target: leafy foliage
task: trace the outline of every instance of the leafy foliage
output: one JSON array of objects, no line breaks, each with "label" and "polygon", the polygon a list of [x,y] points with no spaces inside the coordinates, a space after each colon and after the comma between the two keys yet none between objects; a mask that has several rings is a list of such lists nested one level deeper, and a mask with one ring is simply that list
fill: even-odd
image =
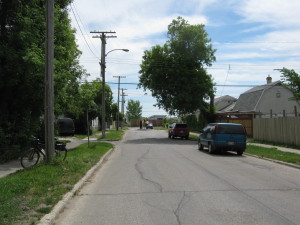
[{"label": "leafy foliage", "polygon": [[140,119],[142,116],[142,106],[140,105],[140,101],[136,100],[137,101],[133,100],[129,100],[127,106],[127,112],[126,114],[129,121],[131,121],[133,119]]},{"label": "leafy foliage", "polygon": [[206,71],[205,66],[210,66],[215,59],[214,54],[216,50],[213,49],[203,25],[190,25],[187,21],[179,17],[168,26],[168,34],[169,40],[162,46],[157,45],[144,52],[143,60],[141,65],[139,81],[138,87],[148,89],[152,92],[152,96],[157,99],[157,105],[172,114],[176,114],[180,115],[192,113],[198,109],[203,110],[207,108],[206,100],[214,93],[212,78]]},{"label": "leafy foliage", "polygon": [[278,70],[282,73],[282,80],[286,85],[292,92],[294,96],[292,99],[295,100],[300,101],[300,78],[299,74],[294,71],[295,70],[290,70],[286,68],[283,68]]},{"label": "leafy foliage", "polygon": [[[86,114],[88,109],[89,121],[93,120],[97,117],[102,118],[102,112],[101,108],[102,104],[102,83],[99,78],[91,82],[85,82],[79,86],[79,93],[76,99],[76,104],[73,105],[73,108],[65,110],[63,113],[67,116],[75,119],[76,134],[77,133],[87,134]],[[106,109],[105,107],[106,115],[106,121],[111,121],[114,114],[114,108],[112,103],[113,99],[112,92],[109,86],[107,84],[105,87],[105,101]]]},{"label": "leafy foliage", "polygon": [[[1,0],[0,5],[0,98],[0,127],[4,133],[4,137],[9,140],[9,144],[20,144],[22,147],[28,139],[28,136],[37,132],[41,127],[41,119],[43,115],[44,109],[45,37],[46,28],[45,17],[45,5],[43,1],[37,0],[26,1],[24,0]],[[56,115],[62,114],[66,111],[71,111],[76,108],[79,86],[79,80],[87,74],[84,69],[79,65],[78,58],[81,53],[78,49],[75,40],[75,31],[71,27],[67,7],[71,2],[71,0],[60,0],[55,2],[55,15],[54,28],[55,32],[54,67],[54,74],[55,111]]]}]

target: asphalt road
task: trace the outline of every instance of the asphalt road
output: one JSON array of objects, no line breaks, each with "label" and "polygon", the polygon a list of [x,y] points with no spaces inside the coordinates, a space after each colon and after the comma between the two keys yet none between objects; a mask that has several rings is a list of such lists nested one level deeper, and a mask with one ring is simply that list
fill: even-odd
[{"label": "asphalt road", "polygon": [[167,225],[171,224],[178,225],[213,225],[228,224],[232,225],[251,224],[263,225],[292,224],[300,224],[300,170],[248,156],[237,156],[234,152],[221,155],[210,155],[205,151],[198,151],[196,142],[188,140],[174,139],[168,139],[166,131],[132,129],[127,132],[123,141],[118,144],[115,150],[108,160],[70,202],[54,224],[64,225],[77,225],[81,224],[90,225]]}]

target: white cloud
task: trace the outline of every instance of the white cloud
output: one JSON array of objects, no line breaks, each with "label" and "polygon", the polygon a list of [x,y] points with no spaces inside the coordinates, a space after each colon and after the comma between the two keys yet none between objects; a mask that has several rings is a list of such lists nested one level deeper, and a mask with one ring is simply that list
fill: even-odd
[{"label": "white cloud", "polygon": [[[89,31],[94,30],[107,31],[111,30],[116,31],[117,38],[107,40],[106,52],[112,49],[125,48],[131,50],[127,53],[118,51],[110,53],[106,59],[107,65],[106,73],[108,82],[117,82],[113,76],[120,75],[126,76],[125,82],[138,83],[138,73],[144,50],[149,49],[156,44],[164,44],[167,38],[167,27],[173,19],[181,16],[192,24],[205,24],[207,28],[220,29],[216,31],[221,35],[227,32],[227,20],[218,20],[218,16],[213,12],[222,13],[228,17],[235,16],[236,26],[242,25],[236,32],[242,39],[237,38],[236,43],[228,44],[221,43],[216,46],[218,50],[216,54],[218,60],[209,71],[217,84],[224,84],[229,64],[232,65],[225,84],[261,84],[265,82],[265,78],[269,73],[276,80],[280,79],[280,73],[272,69],[286,67],[297,70],[300,55],[299,32],[300,20],[298,13],[300,9],[300,0],[294,0],[181,0],[130,0],[126,1],[120,0],[75,0],[73,4],[74,8],[80,15],[80,23],[83,23],[85,37],[94,53],[92,54],[79,31],[75,20],[73,19],[73,26],[77,28],[77,38],[80,48],[83,52],[81,62],[91,75],[90,80],[100,77],[100,69],[99,62],[101,43],[99,39],[93,39]],[[149,95],[145,96],[142,89],[136,90],[134,85],[127,85],[128,93],[134,93],[126,97],[127,99],[141,100],[146,117],[153,114],[161,114],[159,110],[153,107],[156,101]],[[218,94],[230,94],[236,97],[249,88],[217,87]],[[113,93],[117,92],[116,85],[112,85]],[[247,23],[252,26],[247,27]],[[242,43],[246,41],[250,43]]]},{"label": "white cloud", "polygon": [[270,26],[274,26],[279,28],[283,26],[286,27],[300,27],[299,9],[300,10],[300,0],[243,0],[241,1],[239,0],[237,10],[236,12],[244,17],[244,22],[251,23],[266,23],[270,25]]}]

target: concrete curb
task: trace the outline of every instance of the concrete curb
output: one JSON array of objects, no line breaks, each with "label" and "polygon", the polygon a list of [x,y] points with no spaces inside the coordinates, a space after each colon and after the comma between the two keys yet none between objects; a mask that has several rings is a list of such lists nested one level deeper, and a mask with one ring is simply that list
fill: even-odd
[{"label": "concrete curb", "polygon": [[300,166],[293,164],[285,162],[283,162],[281,161],[268,158],[260,157],[261,156],[252,155],[248,153],[245,153],[244,151],[244,155],[245,155],[257,158],[264,160],[265,160],[279,164],[291,167],[298,169],[300,169]]},{"label": "concrete curb", "polygon": [[72,190],[64,195],[62,199],[56,204],[50,213],[45,215],[41,219],[38,223],[38,225],[50,225],[54,223],[54,221],[63,210],[68,202],[70,201],[77,191],[81,189],[88,179],[93,176],[96,171],[102,166],[104,162],[106,162],[109,156],[115,149],[115,147],[111,148],[106,154],[101,157],[100,161],[87,172],[84,177],[79,180],[75,185]]}]

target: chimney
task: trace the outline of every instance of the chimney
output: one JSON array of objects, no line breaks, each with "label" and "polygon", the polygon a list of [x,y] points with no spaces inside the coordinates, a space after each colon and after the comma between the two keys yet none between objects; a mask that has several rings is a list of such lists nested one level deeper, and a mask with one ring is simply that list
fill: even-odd
[{"label": "chimney", "polygon": [[266,77],[267,83],[268,84],[272,83],[272,76],[271,78],[269,74],[267,78]]}]

